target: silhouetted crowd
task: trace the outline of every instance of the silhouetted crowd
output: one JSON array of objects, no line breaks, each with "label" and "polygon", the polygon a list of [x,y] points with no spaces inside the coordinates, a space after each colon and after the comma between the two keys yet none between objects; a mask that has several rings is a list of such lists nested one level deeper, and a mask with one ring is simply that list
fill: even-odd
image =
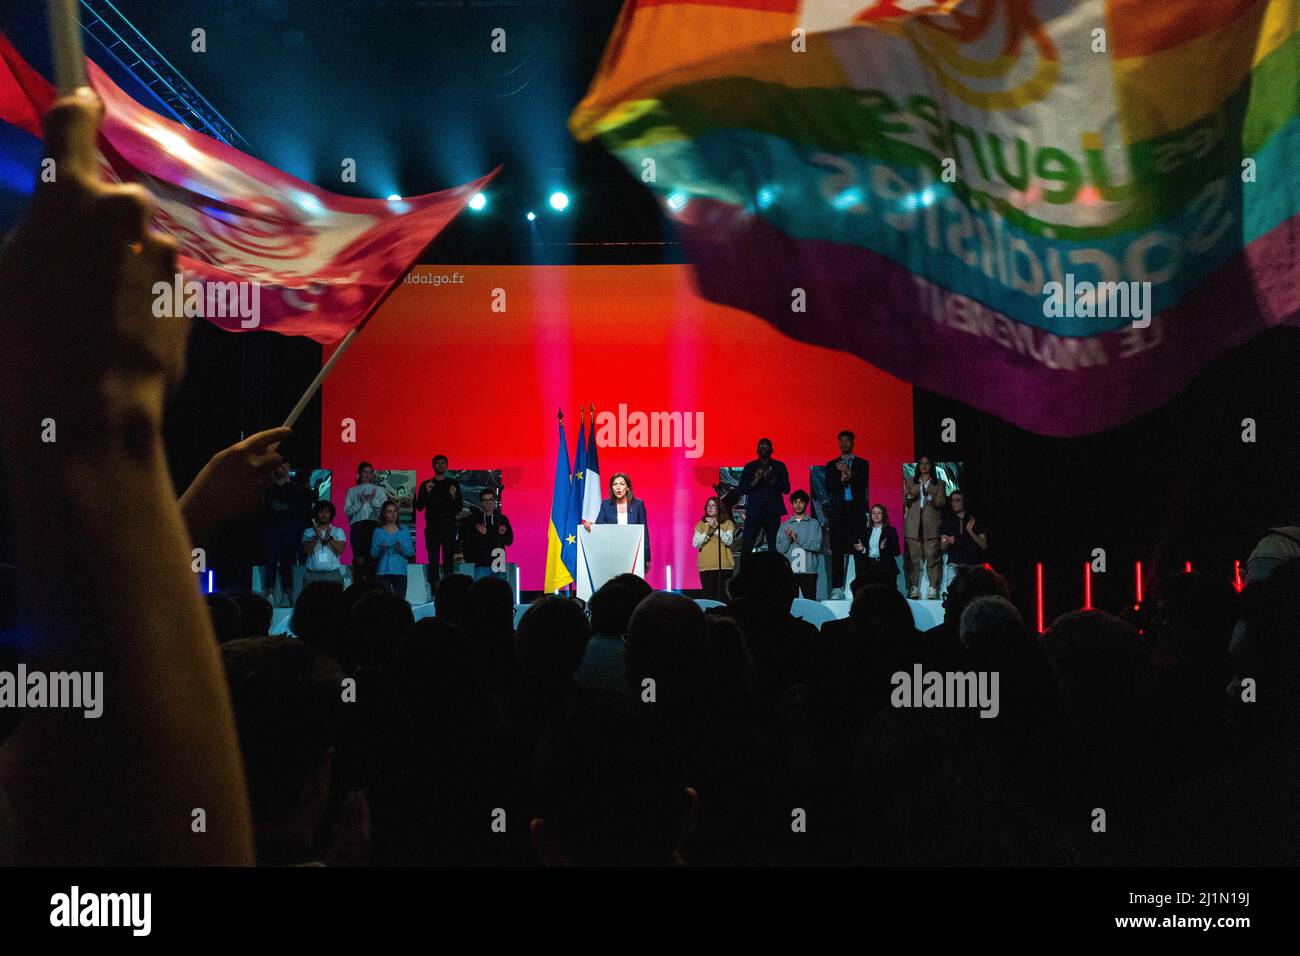
[{"label": "silhouetted crowd", "polygon": [[[626,574],[607,583],[588,602],[548,595],[528,606],[515,629],[513,595],[504,581],[454,575],[440,582],[435,617],[415,622],[406,601],[379,590],[317,582],[304,589],[292,613],[293,638],[264,636],[270,608],[259,596],[212,599],[252,801],[259,862],[397,865],[848,865],[1283,864],[1299,860],[1296,621],[1300,619],[1300,561],[1285,562],[1239,596],[1229,582],[1198,571],[1165,579],[1135,622],[1090,610],[1063,615],[1042,636],[1030,634],[996,571],[964,568],[948,590],[944,625],[919,633],[897,588],[872,583],[857,591],[849,618],[816,627],[789,614],[798,587],[787,560],[756,552],[731,580],[728,605],[705,612],[693,601]],[[924,671],[999,673],[1000,706],[992,720],[969,708],[902,708],[891,703],[894,673]]]}]

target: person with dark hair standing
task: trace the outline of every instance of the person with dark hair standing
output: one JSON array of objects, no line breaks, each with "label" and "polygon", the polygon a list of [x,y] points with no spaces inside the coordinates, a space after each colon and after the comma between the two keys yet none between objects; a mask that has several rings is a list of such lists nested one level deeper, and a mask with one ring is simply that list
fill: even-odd
[{"label": "person with dark hair standing", "polygon": [[940,537],[940,526],[945,504],[945,485],[935,477],[932,458],[923,454],[918,460],[913,478],[904,482],[904,535],[906,542],[904,558],[909,598],[922,600],[921,571],[923,566],[931,598],[937,598],[941,588]]},{"label": "person with dark hair standing", "polygon": [[822,542],[822,530],[819,522],[807,512],[810,495],[801,489],[790,495],[790,502],[793,513],[781,526],[777,536],[776,550],[790,561],[801,593],[806,598],[816,601],[818,572]]},{"label": "person with dark hair standing", "polygon": [[312,526],[304,531],[301,538],[303,552],[306,556],[304,579],[304,585],[316,581],[334,581],[341,585],[343,581],[339,556],[346,547],[346,536],[343,530],[332,524],[336,511],[332,503],[327,500],[321,500],[314,505]]},{"label": "person with dark hair standing", "polygon": [[457,521],[463,506],[462,493],[458,482],[447,474],[448,458],[440,453],[432,459],[433,477],[421,484],[414,502],[415,511],[426,511],[425,538],[428,559],[426,574],[431,593],[435,590],[438,580],[454,573],[454,557],[457,540]]},{"label": "person with dark hair standing", "polygon": [[864,533],[869,492],[869,466],[866,460],[857,458],[854,453],[855,434],[845,429],[838,434],[840,454],[825,465],[825,486],[827,498],[827,512],[831,552],[831,571],[830,575],[831,599],[842,599],[848,556],[855,558],[855,576],[863,574],[863,568],[855,544]]},{"label": "person with dark hair standing", "polygon": [[746,496],[745,526],[742,535],[741,562],[753,551],[760,531],[764,532],[769,550],[775,551],[779,526],[782,517],[787,513],[783,495],[790,493],[789,471],[784,463],[772,458],[773,444],[769,438],[760,438],[757,447],[758,457],[745,465],[735,491]]},{"label": "person with dark hair standing", "polygon": [[[484,488],[479,495],[480,511],[477,515],[471,514],[461,535],[465,559],[474,565],[473,579],[492,577],[506,579],[505,564],[505,548],[513,544],[513,530],[507,517],[498,511],[496,492],[491,488]],[[496,570],[498,556],[502,570]]]},{"label": "person with dark hair standing", "polygon": [[694,528],[692,546],[698,551],[698,565],[701,584],[705,597],[722,602],[726,601],[726,585],[731,576],[734,565],[732,550],[735,528],[731,520],[722,512],[720,499],[715,495],[706,500],[703,516]]},{"label": "person with dark hair standing", "polygon": [[864,535],[855,542],[855,578],[862,578],[863,584],[880,583],[895,586],[898,574],[896,559],[901,553],[898,532],[889,522],[888,512],[883,504],[877,503],[871,507],[868,526]]},{"label": "person with dark hair standing", "polygon": [[345,500],[344,510],[350,521],[353,550],[353,583],[364,583],[372,580],[374,575],[374,562],[370,555],[371,540],[378,523],[381,508],[388,499],[386,491],[374,481],[374,469],[368,461],[363,461],[358,465],[357,484],[348,490]]},{"label": "person with dark hair standing", "polygon": [[988,546],[987,533],[980,522],[966,511],[964,492],[954,489],[949,498],[949,507],[943,515],[940,531],[940,547],[948,557],[948,563],[955,566],[983,564]]},{"label": "person with dark hair standing", "polygon": [[405,599],[408,585],[407,572],[407,563],[415,557],[414,546],[407,530],[400,527],[398,518],[399,510],[396,502],[388,499],[381,508],[381,521],[372,538],[370,556],[377,561],[377,577],[382,586],[396,596]]},{"label": "person with dark hair standing", "polygon": [[311,517],[311,504],[305,489],[291,478],[291,469],[288,460],[284,460],[276,468],[272,482],[266,491],[264,502],[264,558],[262,590],[274,608],[277,604],[277,570],[279,574],[280,599],[277,605],[283,607],[291,606],[293,594],[293,569],[297,555],[300,530]]},{"label": "person with dark hair standing", "polygon": [[[630,479],[625,473],[615,473],[609,481],[610,497],[602,502],[594,524],[644,525],[645,557],[645,567],[649,569],[651,562],[651,553],[646,510],[644,502],[634,496]],[[590,522],[584,522],[584,526],[590,531]]]}]

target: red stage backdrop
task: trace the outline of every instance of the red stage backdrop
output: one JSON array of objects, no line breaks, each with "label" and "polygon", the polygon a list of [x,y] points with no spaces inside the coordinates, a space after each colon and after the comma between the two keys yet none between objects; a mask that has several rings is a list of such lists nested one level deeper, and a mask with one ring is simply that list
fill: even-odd
[{"label": "red stage backdrop", "polygon": [[[334,472],[334,503],[340,508],[361,459],[380,469],[416,468],[422,480],[430,474],[433,454],[447,454],[452,469],[503,469],[503,509],[517,529],[509,560],[520,565],[522,588],[542,588],[557,439],[555,409],[563,407],[571,457],[579,429],[578,406],[594,403],[598,411],[669,412],[703,416],[703,439],[698,448],[599,447],[601,478],[626,471],[647,507],[653,564],[646,577],[658,588],[666,585],[666,566],[672,566],[674,588],[699,587],[696,556],[689,539],[721,466],[739,466],[753,458],[759,437],[771,437],[777,457],[790,468],[792,489],[808,488],[809,468],[837,455],[836,434],[845,427],[857,433],[857,453],[870,461],[872,501],[885,501],[895,525],[901,520],[901,463],[912,458],[911,386],[849,355],[794,341],[753,316],[699,299],[688,266],[459,266],[420,266],[394,293],[358,337],[324,386],[322,463]],[[426,561],[420,515],[417,560]],[[347,419],[355,423],[355,442],[344,442]]]}]

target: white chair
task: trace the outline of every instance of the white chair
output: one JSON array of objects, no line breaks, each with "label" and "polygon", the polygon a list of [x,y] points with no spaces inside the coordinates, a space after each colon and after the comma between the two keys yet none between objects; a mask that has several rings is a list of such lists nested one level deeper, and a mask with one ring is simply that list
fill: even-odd
[{"label": "white chair", "polygon": [[822,603],[801,597],[795,599],[791,605],[790,612],[793,616],[810,622],[820,630],[821,626],[825,623],[836,619],[836,614]]}]

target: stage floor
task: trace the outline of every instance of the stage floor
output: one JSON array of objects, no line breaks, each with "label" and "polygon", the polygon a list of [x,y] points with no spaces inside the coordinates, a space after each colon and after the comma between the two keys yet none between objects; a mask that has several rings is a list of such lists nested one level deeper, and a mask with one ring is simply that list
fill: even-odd
[{"label": "stage floor", "polygon": [[[826,621],[848,617],[852,601],[846,600],[816,602],[805,599],[796,599],[791,610],[794,615],[814,623],[819,629]],[[941,600],[912,600],[908,599],[917,630],[927,630],[942,623],[944,614]],[[289,633],[289,622],[292,612],[291,608],[276,608],[273,613],[271,634],[276,635]],[[431,602],[412,606],[416,620],[434,616],[434,606]],[[515,619],[516,625],[527,608],[527,604],[516,607]],[[701,601],[702,606],[712,606],[718,602]]]}]

